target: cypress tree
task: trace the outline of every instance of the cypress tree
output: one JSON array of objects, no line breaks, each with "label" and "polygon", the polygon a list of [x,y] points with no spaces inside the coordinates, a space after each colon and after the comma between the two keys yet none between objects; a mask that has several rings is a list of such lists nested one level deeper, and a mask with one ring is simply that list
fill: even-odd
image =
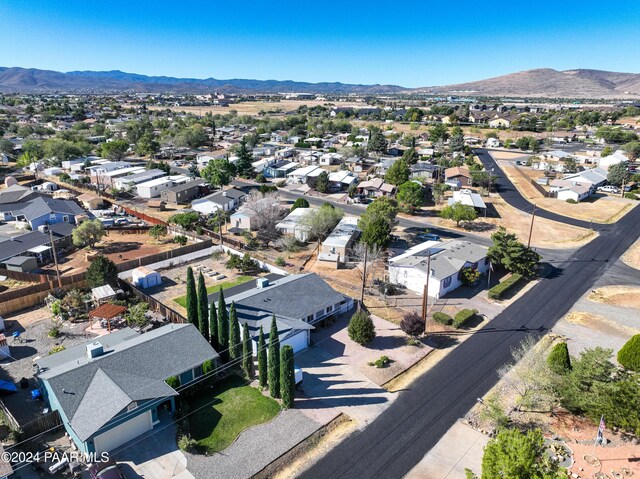
[{"label": "cypress tree", "polygon": [[243,328],[243,336],[242,340],[243,346],[242,350],[243,358],[243,369],[246,375],[249,380],[253,379],[254,374],[253,359],[252,343],[248,328],[247,323],[244,323]]},{"label": "cypress tree", "polygon": [[242,351],[242,349],[240,334],[240,330],[235,303],[232,302],[229,311],[229,355],[231,359],[239,359]]},{"label": "cypress tree", "polygon": [[220,287],[218,303],[218,340],[220,351],[218,351],[221,356],[223,361],[227,361],[229,356],[228,351],[229,343],[228,314],[222,288]]},{"label": "cypress tree", "polygon": [[208,305],[207,292],[203,275],[201,271],[198,280],[197,291],[198,295],[198,317],[199,327],[201,334],[205,337],[208,341],[209,339]]},{"label": "cypress tree", "polygon": [[280,384],[281,390],[282,406],[286,409],[292,408],[294,404],[295,387],[294,356],[293,349],[290,345],[286,345],[281,348],[280,357]]},{"label": "cypress tree", "polygon": [[547,363],[550,369],[557,374],[563,375],[569,373],[572,369],[570,356],[566,342],[560,342],[553,347],[547,358]]},{"label": "cypress tree", "polygon": [[267,350],[264,337],[263,328],[261,325],[259,333],[258,348],[257,355],[258,353],[258,365],[259,383],[261,388],[264,389],[266,388],[268,383],[267,378]]},{"label": "cypress tree", "polygon": [[216,308],[215,304],[211,304],[209,311],[209,324],[210,340],[210,344],[217,353],[219,351],[218,334],[218,322]]},{"label": "cypress tree", "polygon": [[278,398],[280,397],[280,370],[279,372],[280,366],[279,364],[280,360],[280,346],[275,315],[273,315],[269,338],[268,363],[268,380],[270,393],[271,397]]},{"label": "cypress tree", "polygon": [[199,330],[198,317],[198,303],[195,280],[192,268],[188,266],[187,271],[187,278],[186,301],[187,318],[188,322],[194,324]]}]

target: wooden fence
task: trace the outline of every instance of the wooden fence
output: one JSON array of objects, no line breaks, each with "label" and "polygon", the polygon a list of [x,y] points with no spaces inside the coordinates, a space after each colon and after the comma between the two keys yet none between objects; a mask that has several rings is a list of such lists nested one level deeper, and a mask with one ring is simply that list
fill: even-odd
[{"label": "wooden fence", "polygon": [[[51,291],[58,287],[57,280],[51,282],[39,284],[34,287],[21,288],[20,290],[10,290],[0,294],[0,315],[6,315],[18,311],[34,307],[42,304],[44,300]],[[82,280],[75,282],[64,282],[62,289],[66,291],[73,289],[79,289],[87,287],[84,278],[84,273],[82,273]]]},{"label": "wooden fence", "polygon": [[24,441],[28,440],[42,433],[61,427],[63,423],[59,413],[55,410],[41,416],[20,427],[19,440]]},{"label": "wooden fence", "polygon": [[125,212],[142,220],[150,224],[157,225],[168,225],[168,223],[164,221],[141,212],[130,208],[121,204],[117,205],[122,208]]},{"label": "wooden fence", "polygon": [[175,310],[162,303],[151,296],[148,295],[136,287],[124,280],[120,280],[120,284],[123,289],[129,291],[142,301],[146,302],[149,306],[149,310],[156,312],[167,318],[170,321],[174,323],[183,323],[187,322],[186,318]]},{"label": "wooden fence", "polygon": [[33,273],[13,271],[1,268],[0,269],[0,276],[5,276],[10,279],[23,282],[37,283],[46,281],[46,275],[35,274]]},{"label": "wooden fence", "polygon": [[212,240],[207,240],[201,242],[183,246],[178,248],[142,257],[137,259],[119,263],[116,265],[118,272],[121,272],[133,269],[139,267],[171,259],[205,249],[213,246]]}]

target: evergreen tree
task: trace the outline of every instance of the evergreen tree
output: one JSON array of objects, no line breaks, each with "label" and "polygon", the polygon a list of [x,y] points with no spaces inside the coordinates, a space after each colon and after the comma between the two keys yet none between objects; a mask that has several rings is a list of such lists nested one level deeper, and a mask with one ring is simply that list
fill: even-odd
[{"label": "evergreen tree", "polygon": [[218,303],[218,340],[220,351],[218,351],[224,361],[227,361],[229,356],[228,352],[229,342],[229,333],[228,314],[222,288],[220,287]]},{"label": "evergreen tree", "polygon": [[243,328],[243,336],[242,341],[243,345],[242,349],[243,359],[243,369],[246,375],[249,380],[253,379],[254,374],[253,367],[253,358],[252,343],[248,328],[247,323],[244,323]]},{"label": "evergreen tree", "polygon": [[261,325],[259,333],[258,348],[258,365],[259,383],[261,388],[266,388],[268,383],[267,378],[267,350],[265,342],[263,329]]},{"label": "evergreen tree", "polygon": [[389,183],[393,185],[398,186],[408,181],[410,177],[411,173],[409,166],[405,160],[401,158],[401,159],[395,161],[391,167],[388,170],[385,176],[385,182]]},{"label": "evergreen tree", "polygon": [[294,356],[293,349],[290,345],[286,345],[281,349],[280,356],[280,384],[281,390],[282,406],[286,409],[292,408],[294,404],[295,387]]},{"label": "evergreen tree", "polygon": [[188,322],[194,324],[199,330],[198,313],[198,300],[197,296],[195,280],[192,268],[188,266],[187,271],[187,277],[186,300],[187,318]]},{"label": "evergreen tree", "polygon": [[207,292],[204,277],[201,271],[198,278],[197,292],[198,300],[198,317],[199,327],[201,334],[205,337],[208,341],[209,339],[208,305]]},{"label": "evergreen tree", "polygon": [[569,373],[572,369],[570,357],[566,342],[560,342],[553,347],[547,358],[547,363],[550,369],[555,373],[563,375]]},{"label": "evergreen tree", "polygon": [[211,304],[209,314],[210,312],[209,319],[209,323],[210,343],[213,348],[217,353],[220,349],[218,341],[218,324],[217,313],[215,304]]},{"label": "evergreen tree", "polygon": [[238,176],[247,177],[253,177],[253,168],[252,163],[254,160],[252,153],[248,148],[246,139],[242,138],[237,151],[237,155],[238,159],[236,162],[236,168]]},{"label": "evergreen tree", "polygon": [[268,380],[270,393],[271,397],[278,398],[280,397],[280,376],[279,372],[280,366],[280,347],[277,326],[276,320],[274,314],[272,321],[269,337],[268,364]]},{"label": "evergreen tree", "polygon": [[242,348],[240,334],[240,329],[235,303],[232,302],[229,311],[229,355],[232,360],[240,358]]}]

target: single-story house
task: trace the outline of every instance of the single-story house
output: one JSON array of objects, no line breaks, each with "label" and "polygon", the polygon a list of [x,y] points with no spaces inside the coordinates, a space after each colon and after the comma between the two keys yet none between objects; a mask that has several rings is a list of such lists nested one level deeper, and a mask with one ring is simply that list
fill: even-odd
[{"label": "single-story house", "polygon": [[567,200],[571,200],[579,202],[585,199],[590,196],[591,192],[591,183],[585,184],[577,184],[564,188],[559,189],[557,192],[557,199],[565,201]]},{"label": "single-story house", "polygon": [[455,188],[461,188],[467,186],[471,186],[473,181],[470,171],[467,167],[462,166],[460,167],[455,167],[447,168],[444,173],[445,179],[445,183]]},{"label": "single-story house", "polygon": [[231,211],[238,207],[246,197],[246,194],[242,191],[235,188],[231,188],[226,190],[211,194],[202,198],[191,201],[191,207],[193,210],[206,215],[214,213],[219,209],[226,211]]},{"label": "single-story house", "polygon": [[572,155],[569,153],[562,150],[553,150],[542,155],[543,157],[552,161],[563,161],[569,159]]},{"label": "single-story house", "polygon": [[200,194],[201,188],[205,181],[201,179],[197,179],[185,183],[179,184],[161,192],[161,199],[167,203],[178,204],[187,204]]},{"label": "single-story house", "polygon": [[58,252],[71,243],[72,233],[74,226],[68,223],[59,223],[46,227],[42,226],[37,230],[7,239],[0,239],[0,266],[8,260],[17,256],[29,256],[33,257],[40,263],[46,261],[52,257],[50,236],[53,237],[55,247]]},{"label": "single-story house", "polygon": [[274,163],[270,165],[264,167],[263,173],[266,177],[275,178],[286,178],[288,174],[297,168],[299,164],[295,162],[290,162],[286,160],[282,160]]},{"label": "single-story house", "polygon": [[26,272],[30,272],[38,269],[38,262],[36,257],[30,256],[15,256],[8,259],[3,260],[4,267],[9,271]]},{"label": "single-story house", "polygon": [[322,261],[330,261],[339,264],[345,262],[348,253],[353,243],[356,239],[360,232],[357,226],[358,222],[358,217],[343,217],[328,237],[323,241],[318,259]]},{"label": "single-story house", "polygon": [[312,207],[308,208],[297,208],[287,215],[283,220],[276,224],[276,229],[285,235],[293,236],[300,241],[306,242],[309,238],[308,234],[309,230],[307,226],[304,225],[304,219],[306,216],[317,208]]},{"label": "single-story house", "polygon": [[487,138],[485,144],[487,148],[497,148],[500,146],[500,142],[499,139],[495,138]]},{"label": "single-story house", "polygon": [[18,203],[0,204],[0,220],[26,222],[34,230],[43,225],[50,225],[62,222],[76,224],[76,217],[85,213],[83,209],[73,201],[69,200],[57,199],[46,196],[38,196],[27,201]]},{"label": "single-story house", "polygon": [[164,170],[156,169],[152,169],[143,172],[119,178],[115,181],[114,185],[117,189],[125,191],[129,191],[135,187],[139,184],[147,182],[159,178],[166,176],[167,174]]},{"label": "single-story house", "polygon": [[132,283],[139,288],[144,289],[154,287],[162,284],[162,279],[160,273],[145,266],[141,266],[134,269],[131,274],[132,276]]},{"label": "single-story house", "polygon": [[[488,271],[490,261],[487,255],[488,248],[464,240],[454,240],[445,242],[433,241],[427,241],[411,248],[402,254],[389,259],[389,278],[390,282],[404,285],[408,289],[420,294],[424,292],[427,277],[429,273],[428,296],[440,298],[462,285],[462,270],[466,268],[472,268],[484,274]],[[427,272],[427,264],[429,255],[431,257],[430,264],[430,272]]]},{"label": "single-story house", "polygon": [[104,199],[96,196],[89,193],[83,193],[76,198],[86,209],[91,210],[97,209],[101,208],[104,204]]},{"label": "single-story house", "polygon": [[352,174],[352,172],[345,170],[341,170],[334,172],[330,173],[328,177],[329,181],[329,185],[330,189],[337,190],[345,190],[349,188],[352,184],[357,183],[357,177]]},{"label": "single-story house", "polygon": [[628,162],[630,158],[628,158],[623,150],[616,150],[613,154],[603,157],[598,160],[598,167],[605,169],[607,169],[611,166],[623,162]]},{"label": "single-story house", "polygon": [[411,176],[412,179],[422,178],[433,179],[437,179],[439,175],[438,176],[438,172],[441,171],[441,167],[438,165],[434,165],[429,163],[425,161],[418,161],[418,162],[410,166]]},{"label": "single-story house", "polygon": [[[295,353],[307,348],[310,344],[310,331],[314,328],[313,324],[329,316],[348,312],[354,307],[354,300],[336,291],[318,276],[314,273],[283,276],[271,275],[257,279],[254,287],[247,283],[224,290],[226,305],[235,304],[240,324],[247,324],[252,341],[254,353],[256,353],[259,329],[262,325],[267,343],[273,314],[275,316],[281,345],[291,345]],[[208,296],[209,304],[216,306],[218,297],[218,292]]]},{"label": "single-story house", "polygon": [[309,175],[316,170],[321,169],[316,165],[311,165],[296,169],[287,174],[287,182],[294,184],[306,184]]},{"label": "single-story house", "polygon": [[189,384],[202,375],[202,366],[205,361],[215,361],[219,356],[193,324],[170,324],[141,335],[128,328],[93,339],[55,354],[36,359],[38,382],[48,407],[59,413],[66,431],[83,454],[109,452],[159,425],[163,415],[166,419],[175,407],[175,397],[180,394],[165,381],[170,378],[177,378],[181,387]]},{"label": "single-story house", "polygon": [[457,203],[461,203],[464,205],[470,206],[476,209],[486,210],[486,205],[480,195],[468,189],[463,189],[453,192],[452,198],[449,198],[448,203],[450,205]]},{"label": "single-story house", "polygon": [[165,176],[141,183],[136,185],[137,195],[142,198],[149,199],[160,196],[162,192],[171,188],[174,186],[174,183],[170,176]]},{"label": "single-story house", "polygon": [[566,175],[562,178],[564,180],[582,184],[591,183],[592,187],[592,191],[603,185],[607,182],[608,175],[606,170],[600,167],[595,167],[597,168],[587,169],[577,173]]},{"label": "single-story house", "polygon": [[507,118],[502,118],[498,117],[498,118],[491,119],[488,123],[491,128],[509,128],[511,124],[511,120]]},{"label": "single-story house", "polygon": [[13,204],[21,204],[32,199],[40,196],[44,196],[44,194],[21,185],[17,184],[15,178],[11,177],[7,177],[5,180],[5,184],[6,188],[0,190],[0,205]]},{"label": "single-story house", "polygon": [[384,182],[384,180],[380,178],[373,178],[373,179],[362,182],[358,184],[357,188],[358,194],[368,197],[392,196],[395,191],[395,186]]}]

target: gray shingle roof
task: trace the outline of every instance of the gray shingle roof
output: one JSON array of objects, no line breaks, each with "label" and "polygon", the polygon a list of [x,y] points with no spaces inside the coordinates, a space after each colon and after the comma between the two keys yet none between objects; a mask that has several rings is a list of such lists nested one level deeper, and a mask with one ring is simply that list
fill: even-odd
[{"label": "gray shingle roof", "polygon": [[[423,272],[427,272],[427,260],[429,255],[431,255],[431,263],[432,277],[440,280],[448,277],[458,272],[468,263],[474,263],[482,260],[486,257],[488,248],[467,241],[457,240],[437,243],[431,241],[418,245],[399,256],[390,260],[391,266],[410,267],[416,268]],[[421,248],[424,244],[425,248]]]},{"label": "gray shingle roof", "polygon": [[199,203],[207,201],[211,201],[215,203],[220,205],[224,205],[236,200],[240,199],[246,196],[246,193],[243,192],[234,188],[211,194],[195,201]]},{"label": "gray shingle roof", "polygon": [[[38,246],[48,245],[50,241],[49,235],[36,230],[28,233],[14,237],[0,242],[0,262],[18,255],[22,255],[29,250]],[[59,223],[50,226],[54,240],[70,236],[75,226],[68,223]]]},{"label": "gray shingle roof", "polygon": [[269,331],[272,317],[275,313],[279,334],[282,339],[295,330],[312,329],[314,327],[302,320],[307,317],[330,306],[336,305],[347,298],[332,288],[313,272],[308,274],[291,275],[269,282],[268,286],[261,288],[256,287],[234,294],[224,293],[227,305],[235,302],[239,320],[243,325],[246,321],[251,334],[255,335],[262,325],[266,335]]},{"label": "gray shingle roof", "polygon": [[[178,394],[165,383],[165,379],[197,367],[208,359],[215,359],[218,355],[195,327],[190,324],[170,324],[144,334],[137,334],[128,328],[87,342],[51,356],[39,359],[37,363],[41,370],[38,377],[48,382],[76,434],[84,441],[93,435],[133,401],[166,397]],[[87,359],[85,347],[98,340],[104,347],[104,354],[92,359]]]},{"label": "gray shingle roof", "polygon": [[11,211],[14,217],[18,215],[24,215],[28,222],[46,215],[52,213],[68,214],[73,216],[83,214],[84,210],[73,201],[40,196],[13,206],[9,209],[3,207],[3,211]]},{"label": "gray shingle roof", "polygon": [[30,189],[26,187],[19,185],[13,185],[0,191],[0,204],[9,204],[21,202],[42,195],[42,193],[37,192]]}]

